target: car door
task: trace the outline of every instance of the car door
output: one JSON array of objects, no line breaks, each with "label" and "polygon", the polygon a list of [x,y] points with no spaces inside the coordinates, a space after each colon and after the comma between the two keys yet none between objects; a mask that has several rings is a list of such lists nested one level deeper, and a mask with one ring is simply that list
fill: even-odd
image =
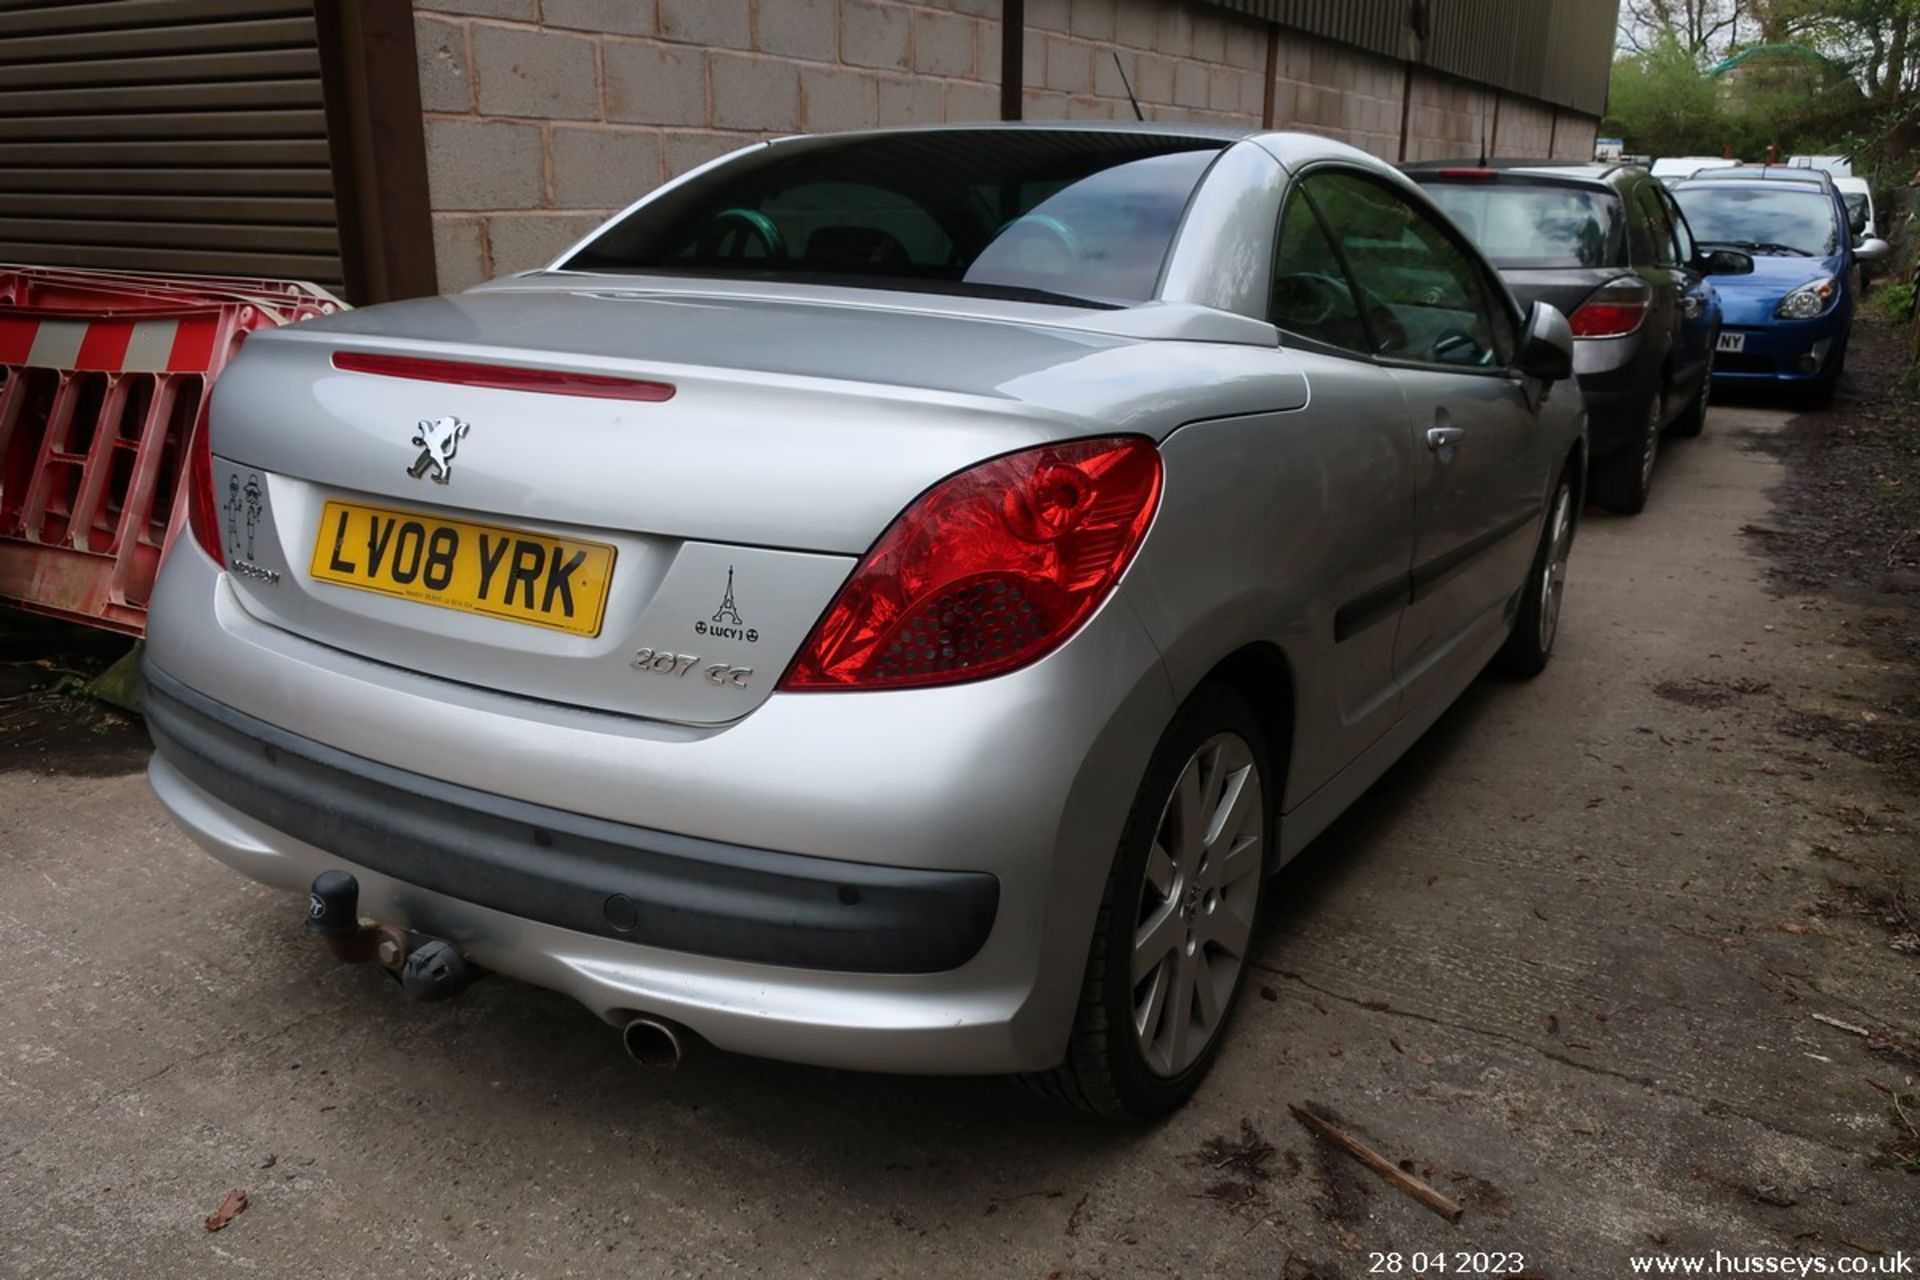
[{"label": "car door", "polygon": [[1716,318],[1711,286],[1696,265],[1696,249],[1688,226],[1669,193],[1659,184],[1648,180],[1640,185],[1641,198],[1649,201],[1648,214],[1655,239],[1653,269],[1668,281],[1674,295],[1671,364],[1666,410],[1671,416],[1692,399],[1709,367]]},{"label": "car door", "polygon": [[1548,470],[1529,388],[1510,372],[1517,322],[1511,299],[1483,258],[1423,199],[1371,174],[1335,167],[1311,172],[1303,180],[1359,293],[1371,346],[1402,391],[1416,445],[1414,540],[1407,607],[1394,642],[1394,667],[1401,690],[1399,713],[1404,716],[1431,696],[1451,697],[1497,644],[1533,556]]},{"label": "car door", "polygon": [[1331,677],[1306,683],[1297,693],[1300,722],[1315,750],[1295,754],[1289,796],[1305,796],[1388,731],[1398,715],[1399,689],[1394,661],[1397,633],[1406,605],[1416,516],[1418,453],[1398,383],[1374,358],[1356,291],[1304,191],[1296,184],[1284,205],[1275,250],[1268,318],[1282,331],[1283,357],[1304,369],[1310,385],[1310,412],[1290,416],[1275,478],[1277,499],[1312,512],[1313,545],[1276,548],[1275,572],[1296,583],[1304,571],[1316,578],[1307,640],[1315,667]]}]

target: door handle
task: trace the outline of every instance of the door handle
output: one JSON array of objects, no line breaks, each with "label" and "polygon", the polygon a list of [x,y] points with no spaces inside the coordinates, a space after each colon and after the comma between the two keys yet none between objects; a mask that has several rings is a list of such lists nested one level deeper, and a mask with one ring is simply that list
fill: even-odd
[{"label": "door handle", "polygon": [[1429,449],[1442,454],[1442,461],[1450,454],[1451,447],[1463,439],[1466,433],[1463,429],[1449,425],[1438,425],[1427,428],[1426,442]]}]

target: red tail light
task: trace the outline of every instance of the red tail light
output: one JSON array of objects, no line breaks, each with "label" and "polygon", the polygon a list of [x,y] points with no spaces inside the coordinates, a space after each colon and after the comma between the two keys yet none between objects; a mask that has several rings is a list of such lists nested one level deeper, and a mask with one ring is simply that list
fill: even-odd
[{"label": "red tail light", "polygon": [[1455,168],[1444,168],[1438,171],[1438,176],[1443,179],[1454,180],[1493,180],[1499,176],[1498,171],[1490,168],[1478,167],[1457,167]]},{"label": "red tail light", "polygon": [[1575,338],[1605,338],[1625,336],[1635,332],[1645,320],[1652,302],[1652,290],[1644,280],[1630,276],[1616,279],[1600,287],[1568,318],[1572,334]]},{"label": "red tail light", "polygon": [[1036,660],[1060,645],[1110,593],[1147,532],[1161,489],[1162,467],[1155,445],[1138,437],[1114,437],[1039,447],[997,458],[950,477],[921,496],[893,522],[859,564],[806,642],[779,685],[785,691],[876,689],[951,684],[1000,674]]},{"label": "red tail light", "polygon": [[188,523],[192,536],[206,554],[224,568],[226,561],[220,531],[217,500],[214,485],[209,423],[203,420],[199,424],[189,455],[187,470],[187,507]]}]

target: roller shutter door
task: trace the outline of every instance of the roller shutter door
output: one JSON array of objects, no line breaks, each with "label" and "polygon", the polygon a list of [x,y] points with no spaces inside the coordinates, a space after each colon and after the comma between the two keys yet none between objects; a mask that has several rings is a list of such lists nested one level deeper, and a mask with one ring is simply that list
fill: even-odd
[{"label": "roller shutter door", "polygon": [[252,275],[310,280],[340,291],[342,272],[312,0],[0,0],[0,261],[123,269]]}]

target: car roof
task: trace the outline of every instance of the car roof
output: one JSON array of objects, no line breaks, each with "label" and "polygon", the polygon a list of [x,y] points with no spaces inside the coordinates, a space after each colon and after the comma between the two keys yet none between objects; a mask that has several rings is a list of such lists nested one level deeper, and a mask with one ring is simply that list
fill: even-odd
[{"label": "car roof", "polygon": [[1694,173],[1689,180],[1723,181],[1728,180],[1764,180],[1797,182],[1831,188],[1836,179],[1825,169],[1777,164],[1763,164],[1703,169]]},{"label": "car roof", "polygon": [[1648,172],[1641,166],[1621,161],[1580,161],[1528,158],[1499,158],[1490,160],[1470,159],[1430,160],[1401,165],[1401,170],[1416,181],[1443,175],[1450,171],[1485,170],[1500,175],[1585,183],[1600,186],[1611,186],[1618,178]]}]

